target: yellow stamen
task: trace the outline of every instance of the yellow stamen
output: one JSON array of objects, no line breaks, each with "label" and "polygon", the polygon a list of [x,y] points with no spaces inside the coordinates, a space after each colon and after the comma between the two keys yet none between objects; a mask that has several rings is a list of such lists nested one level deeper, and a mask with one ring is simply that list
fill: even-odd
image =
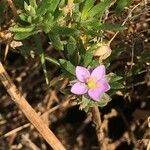
[{"label": "yellow stamen", "polygon": [[93,89],[96,88],[96,81],[94,79],[90,79],[87,81],[87,85],[89,89]]}]

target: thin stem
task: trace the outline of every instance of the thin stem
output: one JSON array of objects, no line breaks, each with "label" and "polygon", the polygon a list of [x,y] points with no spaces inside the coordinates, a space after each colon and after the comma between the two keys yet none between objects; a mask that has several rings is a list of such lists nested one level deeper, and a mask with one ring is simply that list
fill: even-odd
[{"label": "thin stem", "polygon": [[92,114],[93,122],[95,123],[96,127],[96,132],[98,140],[98,141],[100,148],[100,149],[105,150],[106,150],[106,147],[104,143],[104,134],[101,124],[102,126],[102,124],[99,108],[96,106],[92,108]]},{"label": "thin stem", "polygon": [[18,16],[17,15],[17,10],[12,0],[7,0],[8,3],[13,13],[14,17]]}]

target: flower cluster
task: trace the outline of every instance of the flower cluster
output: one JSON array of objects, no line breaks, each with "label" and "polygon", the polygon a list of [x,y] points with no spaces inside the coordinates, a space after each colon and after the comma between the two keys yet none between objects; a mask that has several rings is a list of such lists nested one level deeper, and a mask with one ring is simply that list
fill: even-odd
[{"label": "flower cluster", "polygon": [[87,93],[91,99],[96,100],[94,101],[99,101],[102,97],[104,93],[108,91],[110,88],[110,84],[109,86],[108,82],[105,77],[106,73],[106,70],[104,65],[100,65],[97,67],[91,72],[86,68],[81,66],[77,66],[76,69],[76,73],[77,81],[71,88],[71,92],[77,95],[83,95]]}]

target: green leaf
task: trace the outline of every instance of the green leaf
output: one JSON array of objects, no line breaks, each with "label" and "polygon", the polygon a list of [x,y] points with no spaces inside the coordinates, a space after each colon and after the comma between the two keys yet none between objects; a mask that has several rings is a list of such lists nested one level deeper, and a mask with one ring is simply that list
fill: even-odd
[{"label": "green leaf", "polygon": [[37,34],[33,36],[33,38],[35,42],[36,48],[37,46],[37,51],[38,49],[40,53],[39,57],[40,55],[40,59],[42,67],[46,82],[46,84],[49,84],[48,73],[47,74],[46,62],[45,55],[44,51],[42,47],[40,34]]},{"label": "green leaf", "polygon": [[[50,87],[52,86],[55,86],[56,88],[56,86],[59,82],[60,81],[64,80],[64,78],[63,74],[60,75],[56,77],[53,77],[50,81],[50,85],[49,83]],[[60,90],[60,89],[59,88],[59,90]],[[61,92],[62,92],[62,91],[61,90]]]},{"label": "green leaf", "polygon": [[83,63],[84,64],[82,65],[87,67],[89,64],[90,66],[93,60],[93,50],[94,50],[98,47],[97,44],[93,44],[90,48],[83,53],[81,54],[81,58],[83,59],[81,59]]},{"label": "green leaf", "polygon": [[26,32],[24,33],[28,32],[32,32],[34,30],[35,26],[29,26],[23,27],[13,26],[15,27],[11,27],[8,29],[12,32]]},{"label": "green leaf", "polygon": [[68,72],[73,75],[75,75],[75,67],[71,62],[64,59],[59,59],[60,64],[62,68]]},{"label": "green leaf", "polygon": [[117,0],[116,4],[117,3],[116,9],[115,10],[118,15],[122,12],[124,8],[131,4],[133,1],[134,0]]},{"label": "green leaf", "polygon": [[68,41],[67,46],[68,55],[71,56],[73,55],[76,49],[76,40],[71,36]]},{"label": "green leaf", "polygon": [[112,0],[103,0],[103,1],[96,5],[90,10],[88,14],[90,15],[87,15],[91,18],[97,15],[98,13],[100,18],[101,16],[102,18],[102,16],[106,10],[110,5],[112,2]]},{"label": "green leaf", "polygon": [[29,0],[30,5],[34,8],[37,8],[37,5],[36,0]]},{"label": "green leaf", "polygon": [[107,105],[109,101],[110,103],[111,99],[111,98],[108,94],[104,93],[102,99],[98,102],[98,106],[101,107],[103,107]]},{"label": "green leaf", "polygon": [[110,61],[118,59],[121,54],[125,51],[125,49],[119,48],[113,48],[111,55],[112,56],[108,59],[112,60]]},{"label": "green leaf", "polygon": [[104,30],[117,31],[122,31],[126,29],[127,28],[123,26],[118,24],[102,24],[98,27],[96,28],[100,30]]},{"label": "green leaf", "polygon": [[121,83],[117,82],[110,82],[111,89],[123,89],[124,87]]},{"label": "green leaf", "polygon": [[50,12],[54,12],[56,9],[60,1],[61,0],[42,0],[41,4],[40,4],[38,9],[37,10],[37,14],[40,16],[44,15],[47,11]]},{"label": "green leaf", "polygon": [[89,97],[83,96],[82,95],[82,100],[80,104],[80,109],[82,110],[83,109],[87,112],[89,108],[90,107],[88,107],[91,100],[92,99],[87,98]]},{"label": "green leaf", "polygon": [[60,8],[64,7],[66,0],[61,0],[58,7]]},{"label": "green leaf", "polygon": [[37,15],[36,14],[36,8],[33,6],[29,4],[29,6],[24,0],[24,9],[25,9],[27,14],[33,16]]},{"label": "green leaf", "polygon": [[45,62],[45,55],[43,51],[44,50],[40,50],[42,51],[40,55],[40,58],[43,70],[46,82],[46,84],[49,84],[49,82],[47,70]]},{"label": "green leaf", "polygon": [[84,53],[83,58],[84,56],[83,61],[84,59],[83,63],[84,65],[83,66],[87,67],[90,63],[92,61],[93,55],[93,51],[87,50],[85,54]]},{"label": "green leaf", "polygon": [[108,73],[108,77],[110,75],[110,79],[111,77],[110,82],[115,82],[120,80],[124,78],[120,76],[115,75],[117,74],[111,73],[109,74]]},{"label": "green leaf", "polygon": [[54,16],[50,13],[49,13],[44,16],[44,20],[42,22],[42,30],[46,33],[48,33],[51,29],[54,23],[53,19],[54,21]]},{"label": "green leaf", "polygon": [[42,1],[39,5],[38,9],[37,10],[37,15],[40,16],[44,15],[47,11],[48,10],[48,6],[52,5],[51,4],[51,0],[42,0]]},{"label": "green leaf", "polygon": [[45,60],[46,60],[51,63],[56,65],[60,66],[60,63],[55,59],[51,57],[47,56],[46,58],[45,56]]},{"label": "green leaf", "polygon": [[86,49],[85,48],[82,40],[80,38],[77,42],[77,44],[78,50],[80,55],[84,55],[86,53]]},{"label": "green leaf", "polygon": [[71,62],[72,63],[75,65],[78,64],[78,60],[79,56],[78,58],[77,44],[75,39],[73,39],[75,38],[71,36],[68,41],[66,47],[67,45],[68,58]]},{"label": "green leaf", "polygon": [[77,35],[78,31],[76,29],[72,28],[65,27],[57,26],[53,26],[55,27],[51,30],[57,34],[70,36],[74,35],[76,33]]},{"label": "green leaf", "polygon": [[14,39],[17,40],[22,40],[36,33],[32,32],[22,32],[24,33],[19,32],[15,34]]},{"label": "green leaf", "polygon": [[51,3],[49,7],[48,8],[49,13],[50,12],[54,12],[56,9],[60,1],[61,0],[51,0]]},{"label": "green leaf", "polygon": [[84,4],[84,6],[82,10],[81,16],[81,20],[85,20],[87,18],[88,12],[93,6],[95,2],[95,0],[86,0]]},{"label": "green leaf", "polygon": [[27,22],[29,21],[27,21],[28,15],[25,13],[21,13],[19,16],[22,21]]},{"label": "green leaf", "polygon": [[53,47],[58,50],[64,50],[63,44],[61,40],[59,35],[52,32],[51,31],[48,35],[50,40],[51,40]]},{"label": "green leaf", "polygon": [[27,1],[24,1],[24,2],[24,8],[27,12],[28,10],[29,5],[25,2]]},{"label": "green leaf", "polygon": [[82,21],[82,26],[83,26],[88,29],[94,29],[92,30],[97,29],[98,29],[100,25],[100,24],[99,20],[94,18],[91,18],[85,21]]}]

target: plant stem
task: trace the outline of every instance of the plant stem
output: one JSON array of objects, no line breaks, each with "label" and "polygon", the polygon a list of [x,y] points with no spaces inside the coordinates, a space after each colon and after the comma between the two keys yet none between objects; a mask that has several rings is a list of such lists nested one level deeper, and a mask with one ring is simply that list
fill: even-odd
[{"label": "plant stem", "polygon": [[101,126],[102,125],[100,113],[98,106],[96,106],[92,108],[92,114],[93,122],[95,123],[96,127],[96,132],[98,140],[99,146],[100,146],[100,150],[106,150],[107,149],[105,144],[104,143],[104,134],[103,130]]}]

